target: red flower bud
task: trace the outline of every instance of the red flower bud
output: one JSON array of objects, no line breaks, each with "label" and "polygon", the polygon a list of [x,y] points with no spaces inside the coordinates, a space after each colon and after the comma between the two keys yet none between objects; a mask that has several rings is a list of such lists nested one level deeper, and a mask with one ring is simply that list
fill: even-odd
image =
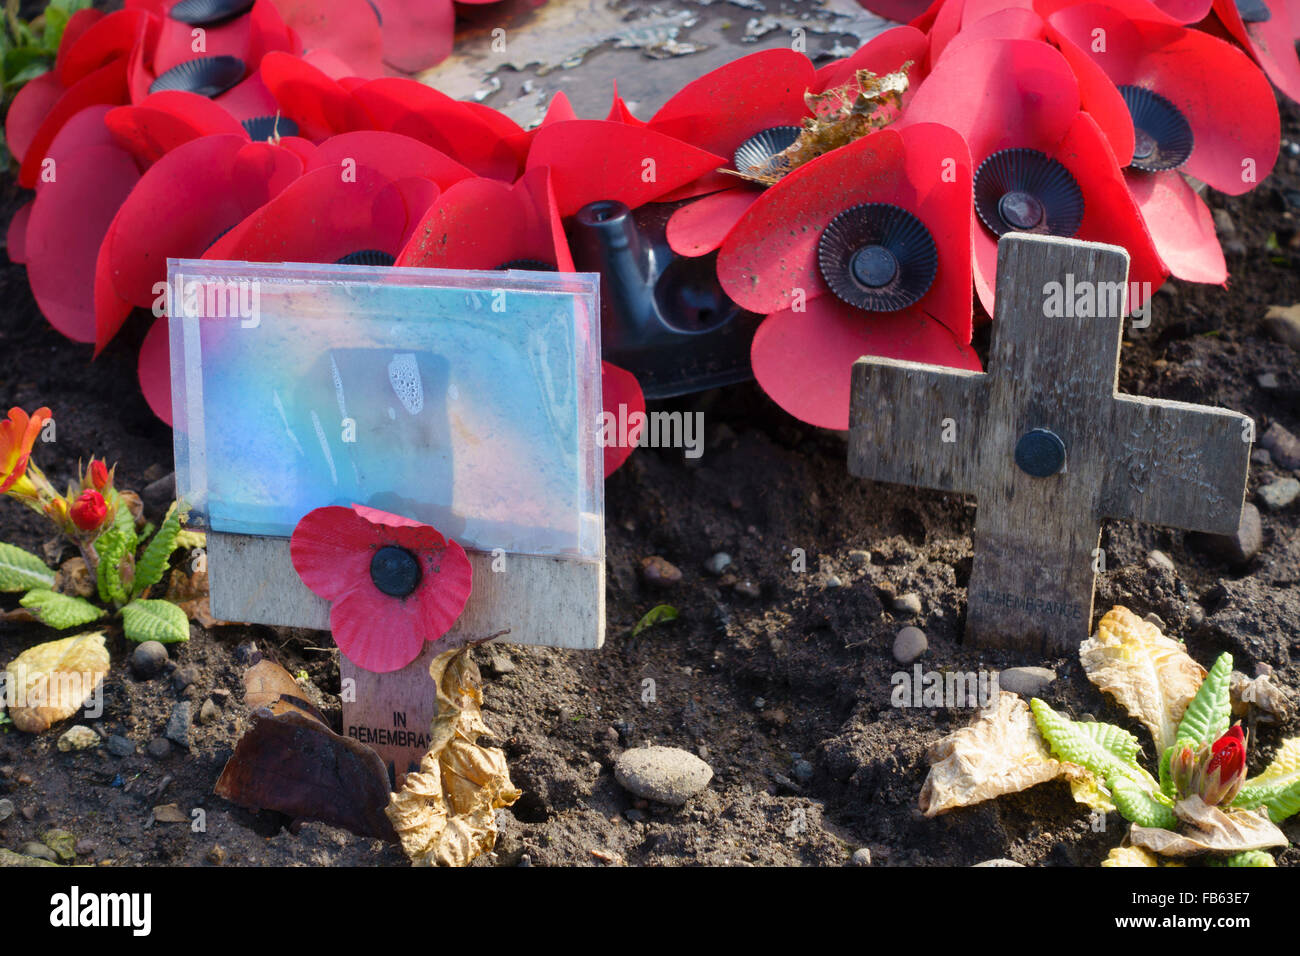
[{"label": "red flower bud", "polygon": [[107,504],[99,491],[90,489],[83,492],[77,499],[73,505],[70,513],[74,524],[82,531],[95,531],[103,524],[108,512]]},{"label": "red flower bud", "polygon": [[1246,744],[1240,726],[1236,725],[1212,744],[1210,756],[1204,767],[1199,789],[1205,804],[1214,805],[1230,802],[1238,793],[1246,777]]},{"label": "red flower bud", "polygon": [[90,466],[89,472],[90,480],[94,487],[102,492],[108,486],[110,479],[109,471],[105,463],[99,460],[92,460]]}]

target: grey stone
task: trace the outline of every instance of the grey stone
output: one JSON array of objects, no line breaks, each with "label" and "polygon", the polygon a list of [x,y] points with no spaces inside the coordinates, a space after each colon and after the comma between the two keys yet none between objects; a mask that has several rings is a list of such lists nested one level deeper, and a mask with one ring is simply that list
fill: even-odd
[{"label": "grey stone", "polygon": [[1224,236],[1232,234],[1236,232],[1236,228],[1231,216],[1227,210],[1220,208],[1213,209],[1213,217],[1216,231],[1220,236]]},{"label": "grey stone", "polygon": [[1238,565],[1247,563],[1257,555],[1262,547],[1262,525],[1259,512],[1254,504],[1247,502],[1243,506],[1239,527],[1234,534],[1225,535],[1196,533],[1188,536],[1189,542],[1198,549],[1230,564]]},{"label": "grey stone", "polygon": [[645,811],[633,808],[624,811],[624,817],[631,823],[642,823],[646,821],[648,817]]},{"label": "grey stone", "polygon": [[179,667],[172,673],[171,678],[174,691],[178,693],[182,692],[196,681],[199,675],[198,669],[192,665]]},{"label": "grey stone", "polygon": [[136,743],[123,735],[113,735],[108,738],[106,746],[107,750],[113,755],[119,757],[125,757],[134,754],[136,750]]},{"label": "grey stone", "polygon": [[922,609],[922,603],[919,595],[914,592],[908,592],[895,598],[892,604],[893,610],[896,612],[913,616],[921,615]]},{"label": "grey stone", "polygon": [[746,579],[737,582],[734,586],[734,591],[747,598],[756,599],[761,596],[761,590],[759,585],[750,580]]},{"label": "grey stone", "polygon": [[1276,511],[1283,509],[1300,497],[1300,480],[1293,478],[1285,478],[1260,487],[1257,493],[1260,502],[1269,510]]},{"label": "grey stone", "polygon": [[865,567],[871,563],[871,555],[869,551],[858,549],[848,551],[848,559],[855,567]]},{"label": "grey stone", "polygon": [[826,579],[825,584],[825,588],[832,589],[842,587],[843,583],[839,577],[831,573]]},{"label": "grey stone", "polygon": [[163,759],[170,755],[172,748],[171,742],[164,738],[154,738],[146,747],[146,751],[148,755],[156,759]]},{"label": "grey stone", "polygon": [[1294,349],[1300,350],[1300,310],[1294,306],[1288,309],[1271,308],[1268,314],[1263,321],[1265,329],[1278,341]]},{"label": "grey stone", "polygon": [[1250,454],[1250,462],[1254,465],[1264,468],[1269,468],[1274,465],[1271,453],[1267,449],[1257,448]]},{"label": "grey stone", "polygon": [[15,811],[15,806],[11,799],[4,798],[0,800],[0,822],[4,821],[13,815]]},{"label": "grey stone", "polygon": [[720,576],[732,563],[732,559],[730,555],[725,552],[717,552],[705,561],[704,566],[709,573],[716,576]]},{"label": "grey stone", "polygon": [[614,772],[617,782],[631,793],[639,797],[665,804],[679,806],[684,805],[690,797],[702,791],[712,779],[713,772],[707,763],[687,751],[672,747],[652,746],[627,750],[619,756],[615,764]]},{"label": "grey stone", "polygon": [[498,676],[503,676],[511,673],[515,671],[516,665],[510,656],[504,653],[498,653],[491,656],[489,666],[493,673]]},{"label": "grey stone", "polygon": [[1171,571],[1175,571],[1175,565],[1171,558],[1165,553],[1159,550],[1152,550],[1147,557],[1147,566],[1156,569]]},{"label": "grey stone", "polygon": [[1267,372],[1269,373],[1262,373],[1257,376],[1257,382],[1260,388],[1267,391],[1276,390],[1279,386],[1279,381],[1275,373]]},{"label": "grey stone", "polygon": [[998,689],[1016,693],[1025,698],[1040,696],[1057,677],[1056,671],[1047,668],[1035,666],[1009,668],[1001,671],[998,676]]},{"label": "grey stone", "polygon": [[814,775],[815,769],[812,763],[805,759],[795,759],[792,765],[791,774],[794,779],[801,783],[806,783],[810,781]]},{"label": "grey stone", "polygon": [[58,857],[54,850],[42,843],[34,841],[31,841],[24,844],[20,852],[24,855],[53,863],[57,863]]},{"label": "grey stone", "polygon": [[1006,858],[995,858],[972,865],[975,867],[1023,867],[1025,865]]},{"label": "grey stone", "polygon": [[164,514],[176,497],[175,473],[173,472],[145,486],[141,492],[141,500],[149,514]]},{"label": "grey stone", "polygon": [[222,715],[222,710],[211,700],[209,699],[204,701],[200,708],[198,718],[198,722],[202,725],[206,725],[214,723],[220,719]]},{"label": "grey stone", "polygon": [[101,743],[101,737],[92,729],[84,725],[75,725],[66,731],[57,739],[56,748],[63,753],[92,749],[99,747]]},{"label": "grey stone", "polygon": [[190,701],[184,700],[175,704],[169,717],[164,733],[165,738],[178,745],[187,749],[189,745],[189,735],[192,724],[192,710]]},{"label": "grey stone", "polygon": [[872,859],[870,850],[864,847],[857,850],[853,853],[850,862],[851,866],[862,867],[868,867],[872,865]]},{"label": "grey stone", "polygon": [[1238,238],[1233,238],[1223,242],[1223,249],[1225,256],[1233,258],[1244,257],[1248,252],[1245,242]]},{"label": "grey stone", "polygon": [[132,654],[131,660],[132,670],[137,677],[143,679],[149,679],[160,673],[169,660],[166,648],[162,643],[155,641],[145,641],[138,645]]},{"label": "grey stone", "polygon": [[1300,470],[1300,439],[1280,424],[1274,421],[1260,438],[1258,444],[1269,452],[1274,462],[1289,470]]},{"label": "grey stone", "polygon": [[898,663],[905,664],[910,664],[926,652],[928,648],[928,639],[922,630],[913,626],[903,627],[897,634],[893,646],[893,656]]}]

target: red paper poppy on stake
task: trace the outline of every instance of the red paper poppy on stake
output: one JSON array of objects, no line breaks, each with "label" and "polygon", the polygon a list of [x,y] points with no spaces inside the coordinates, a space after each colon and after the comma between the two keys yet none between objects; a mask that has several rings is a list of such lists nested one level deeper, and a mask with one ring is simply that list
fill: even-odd
[{"label": "red paper poppy on stake", "polygon": [[986,312],[993,315],[998,237],[1006,232],[1025,231],[1120,245],[1130,254],[1130,311],[1141,307],[1147,293],[1161,286],[1167,274],[1119,168],[1112,148],[1093,117],[1080,111],[1079,87],[1068,62],[1057,49],[1039,41],[995,38],[964,45],[943,56],[917,92],[899,125],[921,122],[943,123],[960,132],[969,146],[974,169],[974,274],[976,291]]},{"label": "red paper poppy on stake", "polygon": [[1300,57],[1297,53],[1296,42],[1300,35],[1300,7],[1286,0],[1214,0],[1213,7],[1215,13],[1229,34],[1244,46],[1259,63],[1275,85],[1294,101],[1300,101]]},{"label": "red paper poppy on stake", "polygon": [[716,268],[727,294],[744,309],[768,314],[752,341],[751,360],[759,386],[791,415],[824,428],[848,428],[851,367],[860,356],[871,355],[977,370],[980,362],[971,348],[971,167],[965,145],[956,132],[933,123],[904,129],[886,128],[796,168],[754,203],[723,243]]},{"label": "red paper poppy on stake", "polygon": [[355,504],[350,508],[334,506],[315,509],[301,519],[291,537],[291,561],[305,586],[331,603],[331,629],[340,651],[358,666],[375,673],[400,670],[420,656],[426,642],[438,643],[440,652],[465,642],[445,637],[464,609],[472,588],[471,566],[463,548],[426,524]]}]

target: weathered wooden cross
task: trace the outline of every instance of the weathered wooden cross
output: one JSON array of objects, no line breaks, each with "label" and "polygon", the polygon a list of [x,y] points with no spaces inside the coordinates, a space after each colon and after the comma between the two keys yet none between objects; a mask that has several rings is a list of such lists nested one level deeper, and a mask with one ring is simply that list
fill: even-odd
[{"label": "weathered wooden cross", "polygon": [[980,645],[1010,647],[1052,655],[1071,651],[1090,633],[1102,519],[1122,519],[1215,533],[1234,533],[1239,525],[1253,431],[1252,419],[1229,410],[1118,394],[1117,383],[1129,255],[1119,247],[1025,234],[1008,234],[999,241],[995,317],[987,372],[978,373],[873,357],[859,358],[853,369],[848,459],[851,473],[864,478],[976,496],[975,558],[968,587],[967,636]]},{"label": "weathered wooden cross", "polygon": [[[329,630],[331,605],[304,586],[290,561],[290,535],[301,516],[322,505],[363,504],[430,524],[465,547],[472,567],[473,593],[450,633],[473,642],[499,635],[507,643],[599,648],[604,634],[603,484],[596,426],[601,406],[598,287],[593,276],[172,260],[169,273],[174,308],[170,325],[178,489],[207,529],[211,612],[216,619]],[[428,668],[438,645],[427,642],[422,655],[400,671],[373,674],[340,655],[343,733],[372,746],[390,766],[396,783],[424,756],[437,701]],[[256,305],[256,315],[207,307],[232,289]]]}]

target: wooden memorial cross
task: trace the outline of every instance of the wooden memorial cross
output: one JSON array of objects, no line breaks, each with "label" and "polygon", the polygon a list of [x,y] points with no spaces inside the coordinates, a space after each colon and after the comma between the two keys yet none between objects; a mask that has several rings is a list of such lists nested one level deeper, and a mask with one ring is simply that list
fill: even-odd
[{"label": "wooden memorial cross", "polygon": [[848,457],[850,472],[863,478],[976,496],[974,563],[968,587],[967,635],[976,644],[1034,650],[1048,657],[1071,651],[1090,633],[1101,520],[1124,519],[1212,533],[1232,533],[1238,530],[1253,432],[1252,419],[1229,410],[1119,394],[1117,385],[1129,255],[1119,247],[1027,234],[1008,234],[998,245],[997,295],[988,370],[980,373],[873,357],[861,357],[853,367]]},{"label": "wooden memorial cross", "polygon": [[[597,649],[604,637],[603,453],[596,438],[601,403],[597,278],[591,275],[172,260],[168,265],[174,311],[170,329],[178,488],[207,530],[211,613],[219,620],[329,630],[331,605],[304,586],[290,560],[290,536],[301,516],[321,506],[361,504],[430,524],[465,547],[472,569],[472,594],[449,634],[468,643],[498,636],[508,643]],[[343,733],[373,747],[389,766],[396,785],[425,756],[437,698],[428,668],[439,644],[426,643],[420,656],[400,671],[368,672],[340,654]],[[256,314],[207,307],[226,290],[237,290]]]}]

